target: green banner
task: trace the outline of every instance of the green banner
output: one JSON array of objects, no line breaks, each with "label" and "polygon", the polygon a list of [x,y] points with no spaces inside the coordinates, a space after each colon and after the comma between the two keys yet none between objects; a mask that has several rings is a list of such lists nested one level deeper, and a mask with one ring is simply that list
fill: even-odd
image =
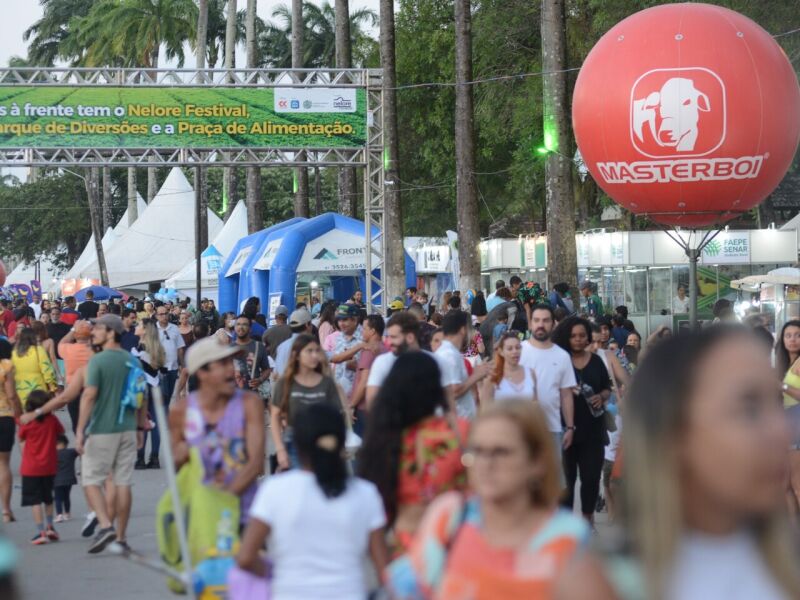
[{"label": "green banner", "polygon": [[366,90],[353,88],[233,88],[191,87],[128,87],[0,86],[0,148],[231,148],[355,148],[365,146],[367,137]]}]

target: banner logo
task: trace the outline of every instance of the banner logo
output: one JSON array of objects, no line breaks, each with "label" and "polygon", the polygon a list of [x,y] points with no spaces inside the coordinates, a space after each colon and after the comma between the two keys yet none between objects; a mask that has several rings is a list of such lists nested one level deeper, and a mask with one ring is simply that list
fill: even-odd
[{"label": "banner logo", "polygon": [[336,260],[339,258],[334,253],[324,247],[319,253],[314,256],[314,260]]}]

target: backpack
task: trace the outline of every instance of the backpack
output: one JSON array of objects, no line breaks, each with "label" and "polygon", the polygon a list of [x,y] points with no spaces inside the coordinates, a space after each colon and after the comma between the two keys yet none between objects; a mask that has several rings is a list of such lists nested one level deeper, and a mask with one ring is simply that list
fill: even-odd
[{"label": "backpack", "polygon": [[120,405],[120,410],[117,423],[122,424],[126,410],[136,411],[142,407],[144,403],[144,398],[147,391],[147,383],[145,375],[140,362],[132,357],[125,363],[129,370],[123,390]]}]

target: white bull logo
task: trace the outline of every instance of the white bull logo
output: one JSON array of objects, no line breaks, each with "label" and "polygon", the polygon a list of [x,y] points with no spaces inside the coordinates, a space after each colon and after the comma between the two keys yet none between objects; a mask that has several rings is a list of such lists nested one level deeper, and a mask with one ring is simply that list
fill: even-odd
[{"label": "white bull logo", "polygon": [[[707,95],[696,89],[691,79],[675,77],[665,82],[660,91],[650,93],[646,98],[633,101],[633,129],[640,141],[644,142],[643,126],[647,124],[653,138],[659,146],[674,148],[678,151],[693,151],[699,132],[698,125],[700,112],[710,112],[710,103]],[[657,127],[657,108],[660,121]]]}]

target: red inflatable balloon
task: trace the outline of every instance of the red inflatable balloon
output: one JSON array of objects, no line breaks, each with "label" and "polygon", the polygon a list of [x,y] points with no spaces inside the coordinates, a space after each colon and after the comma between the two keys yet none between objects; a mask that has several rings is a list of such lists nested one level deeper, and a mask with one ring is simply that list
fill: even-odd
[{"label": "red inflatable balloon", "polygon": [[790,61],[771,35],[751,20],[731,10],[706,4],[668,4],[644,10],[619,23],[600,39],[583,64],[576,83],[573,102],[573,124],[578,146],[588,169],[599,185],[617,202],[634,213],[645,214],[660,223],[691,227],[723,222],[759,204],[776,188],[790,165],[800,138],[800,88]]}]

